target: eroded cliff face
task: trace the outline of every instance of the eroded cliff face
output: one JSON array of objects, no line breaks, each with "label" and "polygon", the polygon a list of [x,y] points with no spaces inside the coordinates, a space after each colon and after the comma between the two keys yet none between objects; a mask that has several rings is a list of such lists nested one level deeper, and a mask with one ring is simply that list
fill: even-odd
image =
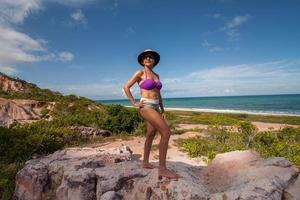
[{"label": "eroded cliff face", "polygon": [[61,200],[67,199],[78,200],[153,200],[167,200],[171,199],[182,200],[205,200],[264,199],[268,200],[299,199],[299,191],[297,194],[297,187],[299,190],[299,170],[290,162],[284,158],[272,158],[264,160],[256,153],[252,151],[235,151],[217,155],[210,165],[206,166],[194,166],[181,162],[167,161],[167,167],[175,171],[182,177],[177,181],[164,179],[158,180],[157,168],[153,169],[142,169],[141,162],[128,146],[123,146],[109,149],[93,148],[70,148],[56,152],[47,156],[33,159],[26,162],[26,166],[17,173],[16,180],[16,187],[13,199],[24,200],[56,199]]},{"label": "eroded cliff face", "polygon": [[9,127],[15,122],[22,123],[35,121],[41,119],[41,111],[45,103],[43,102],[33,100],[21,99],[10,99],[0,98],[0,126]]},{"label": "eroded cliff face", "polygon": [[28,87],[28,86],[25,82],[21,81],[15,80],[1,73],[0,74],[0,91],[9,92],[28,92],[30,91],[30,87]]},{"label": "eroded cliff face", "polygon": [[[24,123],[36,121],[41,119],[41,111],[46,103],[39,101],[27,99],[8,99],[0,97],[0,126],[9,127],[15,122],[20,123]],[[26,93],[31,91],[31,87],[35,85],[25,81],[13,78],[10,77],[0,72],[0,92],[11,93],[11,92],[20,93]],[[52,103],[47,103],[50,104],[46,107],[53,107]]]}]

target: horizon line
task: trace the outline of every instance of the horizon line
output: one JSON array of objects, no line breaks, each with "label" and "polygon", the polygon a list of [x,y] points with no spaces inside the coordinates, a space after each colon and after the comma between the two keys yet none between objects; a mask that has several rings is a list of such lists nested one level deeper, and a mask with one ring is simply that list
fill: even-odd
[{"label": "horizon line", "polygon": [[[239,97],[256,96],[272,96],[289,95],[300,95],[300,93],[289,93],[287,94],[256,94],[242,95],[222,96],[191,96],[187,97],[189,96],[183,97],[171,97],[161,98],[164,99],[173,99],[190,98],[203,98],[220,97]],[[95,101],[110,101],[115,100],[113,101],[124,100],[129,100],[126,98],[122,98],[124,99],[102,99],[96,100],[95,98]]]}]

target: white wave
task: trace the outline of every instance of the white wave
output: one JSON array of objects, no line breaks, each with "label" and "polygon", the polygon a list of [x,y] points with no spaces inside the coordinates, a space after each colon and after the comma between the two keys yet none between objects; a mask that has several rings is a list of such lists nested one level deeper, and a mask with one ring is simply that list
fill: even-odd
[{"label": "white wave", "polygon": [[205,112],[226,113],[230,113],[247,114],[265,115],[286,116],[300,116],[300,114],[292,113],[288,113],[272,111],[267,112],[265,111],[255,111],[239,110],[221,109],[209,109],[191,108],[165,108],[165,110],[170,110],[187,111]]}]

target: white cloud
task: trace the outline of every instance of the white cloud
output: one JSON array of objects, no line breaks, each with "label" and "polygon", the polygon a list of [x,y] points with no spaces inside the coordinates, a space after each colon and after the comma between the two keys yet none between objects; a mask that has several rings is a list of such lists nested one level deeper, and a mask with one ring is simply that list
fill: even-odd
[{"label": "white cloud", "polygon": [[229,38],[229,39],[234,41],[239,40],[239,39],[241,35],[237,28],[251,19],[251,16],[248,14],[241,16],[236,16],[228,22],[226,23],[225,27],[221,28],[226,32],[226,34]]},{"label": "white cloud", "polygon": [[19,71],[12,67],[8,66],[1,66],[0,64],[0,72],[2,72],[6,74],[12,76],[10,75],[15,75],[19,73]]},{"label": "white cloud", "polygon": [[68,52],[62,52],[58,54],[58,59],[62,61],[72,61],[74,59],[74,55],[72,53]]},{"label": "white cloud", "polygon": [[226,34],[230,39],[231,40],[238,40],[241,34],[235,29],[228,29],[226,32]]},{"label": "white cloud", "polygon": [[[280,61],[268,62],[264,63],[252,64],[245,64],[229,66],[221,66],[209,69],[205,69],[193,72],[188,76],[191,78],[204,80],[216,80],[231,79],[229,80],[237,79],[252,78],[250,79],[275,78],[281,78],[287,75],[293,75],[295,72],[300,74],[300,68],[298,71],[296,67],[300,65],[300,62],[282,60]],[[297,70],[292,72],[291,73],[291,69]]]},{"label": "white cloud", "polygon": [[86,26],[87,24],[87,19],[84,14],[79,8],[78,10],[77,10],[72,13],[71,12],[70,19],[68,21],[64,22],[66,25],[71,27],[77,24],[80,24]]},{"label": "white cloud", "polygon": [[0,64],[4,65],[8,65],[12,67],[17,64],[22,63],[30,63],[42,61],[54,61],[58,60],[63,61],[70,61],[74,59],[74,55],[71,53],[66,51],[58,53],[53,53],[48,51],[45,45],[47,42],[41,39],[35,39],[23,33],[15,31],[11,28],[4,28],[0,26]]},{"label": "white cloud", "polygon": [[204,40],[201,45],[203,46],[201,47],[207,48],[209,52],[215,53],[220,52],[227,50],[227,49],[214,45],[210,43],[206,40]]},{"label": "white cloud", "polygon": [[[93,99],[113,99],[126,98],[126,94],[124,92],[122,88],[123,87],[123,83],[117,82],[116,81],[110,82],[104,81],[100,83],[80,84],[63,85],[57,86],[47,86],[47,88],[50,88],[54,90],[62,92],[64,94],[74,94],[87,97]],[[136,98],[138,97],[140,93],[139,89],[136,85],[131,88],[131,92],[134,97]],[[113,80],[115,79],[110,79]]]},{"label": "white cloud", "polygon": [[[230,19],[224,16],[219,13],[214,13],[216,14],[212,14],[206,15],[211,18],[223,21],[223,26],[217,30],[206,32],[209,34],[221,33],[225,33],[229,41],[237,41],[240,39],[241,35],[240,31],[238,30],[241,25],[246,23],[247,22],[251,19],[251,15],[247,14],[243,15],[238,15]],[[223,47],[209,43],[207,40],[204,40],[201,45],[205,48],[210,52],[212,53],[216,53],[234,49],[236,49],[237,48]]]},{"label": "white cloud", "polygon": [[217,19],[221,17],[221,14],[217,13],[216,13],[212,15],[211,16],[211,17]]},{"label": "white cloud", "polygon": [[34,39],[23,33],[19,32],[16,31],[10,28],[2,28],[0,24],[0,60],[1,64],[12,64],[26,62],[37,62],[37,57],[31,52],[42,52],[46,50],[43,46],[44,41],[41,41]]},{"label": "white cloud", "polygon": [[[71,94],[75,94],[80,96],[84,96],[89,98],[97,100],[102,99],[115,99],[128,98],[123,90],[123,87],[125,83],[125,80],[121,80],[114,77],[105,77],[95,83],[79,84],[53,85],[46,85],[42,87],[47,88],[49,88],[53,90],[58,91],[66,95]],[[139,84],[134,84],[131,88],[130,90],[134,98],[139,98],[140,96],[140,89],[138,85]]]},{"label": "white cloud", "polygon": [[208,49],[210,50],[208,51],[213,52],[220,52],[226,50],[224,48],[215,46]]},{"label": "white cloud", "polygon": [[297,78],[300,77],[300,59],[296,60],[284,60],[269,62],[250,64],[245,64],[226,66],[220,66],[198,70],[184,76],[177,78],[172,78],[177,81],[166,81],[162,79],[163,85],[164,83],[163,90],[164,96],[172,97],[187,96],[211,96],[234,95],[261,94],[300,93],[300,80]]},{"label": "white cloud", "polygon": [[53,2],[58,3],[62,5],[74,7],[76,7],[84,5],[93,3],[97,1],[98,0],[44,0],[47,2]]},{"label": "white cloud", "polygon": [[212,45],[206,40],[205,39],[202,43],[202,47],[210,47]]},{"label": "white cloud", "polygon": [[[218,66],[211,68],[202,69],[177,77],[168,77],[164,78],[161,74],[161,80],[163,84],[162,93],[163,97],[205,96],[242,95],[257,94],[300,93],[300,81],[298,77],[300,77],[300,60],[280,60],[270,62],[222,66]],[[122,88],[125,81],[113,78],[104,78],[100,83],[80,84],[53,86],[47,86],[47,88],[60,91],[65,94],[75,94],[94,99],[114,99],[127,98]],[[131,89],[131,92],[135,98],[140,98],[140,89],[136,83]]]},{"label": "white cloud", "polygon": [[229,19],[226,17],[218,13],[210,15],[208,15],[208,16],[214,19],[222,20],[224,23],[224,25],[222,27],[215,31],[213,31],[207,32],[211,34],[221,32],[225,32],[229,39],[229,40],[234,41],[240,40],[239,39],[241,35],[238,29],[239,27],[249,21],[252,17],[252,16],[248,14],[243,15],[239,15],[232,17],[234,18]]},{"label": "white cloud", "polygon": [[85,20],[85,16],[81,10],[76,10],[75,12],[71,14],[71,18],[76,21],[83,23],[84,23],[86,19]]},{"label": "white cloud", "polygon": [[1,0],[0,5],[0,21],[1,25],[8,25],[11,23],[23,23],[24,20],[30,13],[35,12],[41,9],[42,8],[41,4],[41,0]]},{"label": "white cloud", "polygon": [[[77,6],[88,3],[94,2],[94,0],[46,0],[0,0],[0,62],[1,70],[10,73],[18,72],[11,69],[16,65],[22,63],[29,63],[43,61],[70,61],[74,59],[74,55],[72,53],[65,51],[57,53],[49,52],[47,46],[47,40],[40,38],[34,38],[25,33],[16,30],[16,27],[20,24],[24,23],[24,21],[30,14],[38,12],[42,10],[45,3],[48,2],[55,2],[69,6]],[[86,19],[81,10],[77,10],[72,16],[72,20],[82,23],[86,23]],[[3,66],[11,66],[8,68],[4,68]]]},{"label": "white cloud", "polygon": [[119,6],[119,4],[118,0],[114,0],[113,3],[108,9],[115,18],[118,14],[118,11],[117,10]]},{"label": "white cloud", "polygon": [[240,16],[236,16],[229,22],[228,22],[226,26],[230,29],[235,28],[243,24],[249,20],[250,19],[250,15],[246,14],[248,15]]}]

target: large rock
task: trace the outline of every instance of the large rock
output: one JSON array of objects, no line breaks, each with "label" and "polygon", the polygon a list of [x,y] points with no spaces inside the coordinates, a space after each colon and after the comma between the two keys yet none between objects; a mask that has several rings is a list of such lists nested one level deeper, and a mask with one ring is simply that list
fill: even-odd
[{"label": "large rock", "polygon": [[16,177],[16,187],[13,199],[28,200],[48,199],[93,200],[116,200],[120,199],[137,200],[150,199],[148,200],[171,199],[193,199],[198,200],[213,199],[217,200],[230,199],[266,199],[279,200],[283,199],[284,194],[293,199],[300,198],[293,195],[288,188],[293,187],[293,183],[298,179],[299,170],[292,165],[292,163],[283,158],[273,158],[264,160],[258,156],[255,152],[249,151],[238,151],[220,154],[215,158],[209,166],[203,167],[191,166],[181,162],[167,162],[167,166],[175,171],[183,177],[177,181],[173,180],[157,180],[157,169],[145,169],[141,168],[141,161],[132,158],[135,157],[129,147],[123,145],[122,147],[110,149],[92,148],[69,148],[44,157],[39,158],[28,161],[23,169],[19,171]]},{"label": "large rock", "polygon": [[108,137],[112,135],[112,132],[108,130],[105,130],[91,127],[81,126],[72,126],[69,128],[73,130],[78,133],[79,133],[80,136],[84,138],[88,138],[103,137]]},{"label": "large rock", "polygon": [[10,127],[14,122],[18,122],[21,123],[35,121],[41,119],[40,114],[42,109],[45,104],[44,102],[36,101],[37,100],[17,99],[10,99],[0,98],[0,126]]},{"label": "large rock", "polygon": [[[198,173],[201,179],[205,181],[206,187],[211,194],[210,199],[220,200],[227,199],[259,199],[282,200],[284,195],[288,196],[292,196],[295,194],[289,194],[285,190],[289,187],[291,187],[298,177],[299,171],[292,163],[284,158],[280,157],[269,158],[264,160],[254,151],[236,151],[217,155],[216,157],[209,166],[204,168]],[[300,196],[295,196],[291,199],[299,199]]]}]

